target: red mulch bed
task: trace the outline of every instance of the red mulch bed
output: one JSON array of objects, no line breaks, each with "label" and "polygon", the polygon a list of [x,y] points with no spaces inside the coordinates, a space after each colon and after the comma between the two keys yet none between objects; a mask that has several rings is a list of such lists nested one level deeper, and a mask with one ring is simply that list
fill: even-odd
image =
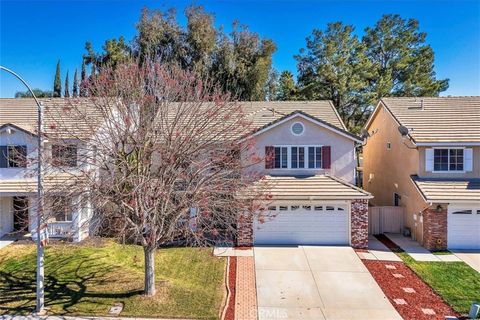
[{"label": "red mulch bed", "polygon": [[[454,316],[459,317],[459,315],[439,296],[411,270],[408,266],[401,262],[378,261],[362,260],[365,265],[394,307],[404,319],[427,320],[444,320],[446,316]],[[384,235],[377,236],[377,238],[393,252],[402,252],[402,249]],[[422,312],[422,309],[433,309],[436,315],[427,315]],[[394,303],[394,299],[404,299],[407,303],[403,305]],[[407,293],[401,288],[413,288],[416,293]],[[404,278],[394,278],[393,273],[403,274]],[[397,269],[387,269],[385,265],[393,265]]]},{"label": "red mulch bed", "polygon": [[404,250],[402,249],[396,244],[386,236],[383,234],[379,234],[381,235],[375,235],[376,238],[386,246],[393,252],[404,252]]},{"label": "red mulch bed", "polygon": [[227,302],[227,309],[224,316],[223,320],[235,320],[235,292],[236,278],[236,274],[237,262],[236,257],[229,257],[228,279],[228,283],[227,285],[230,291],[230,295]]}]

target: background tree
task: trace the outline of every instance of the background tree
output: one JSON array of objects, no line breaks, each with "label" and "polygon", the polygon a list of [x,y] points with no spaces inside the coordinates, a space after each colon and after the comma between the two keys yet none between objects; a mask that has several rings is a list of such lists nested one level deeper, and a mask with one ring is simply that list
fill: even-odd
[{"label": "background tree", "polygon": [[60,59],[57,63],[56,68],[54,83],[53,90],[53,97],[61,97],[62,90],[61,85],[61,78],[60,63]]},{"label": "background tree", "polygon": [[290,100],[294,100],[298,99],[298,91],[297,86],[295,82],[293,74],[289,71],[283,71],[280,76],[278,81],[278,85],[276,99],[278,100],[282,100],[286,101]]},{"label": "background tree", "polygon": [[67,69],[67,71],[65,80],[64,95],[65,98],[69,98],[70,97],[69,86],[69,73]]},{"label": "background tree", "polygon": [[78,78],[77,69],[75,69],[74,78],[73,82],[72,95],[74,98],[78,97],[78,88],[79,90]]},{"label": "background tree", "polygon": [[448,80],[436,80],[434,69],[434,56],[432,48],[425,44],[426,34],[419,31],[418,21],[413,19],[405,20],[398,15],[384,15],[373,28],[366,28],[361,42],[354,32],[353,26],[338,22],[328,24],[326,30],[314,30],[311,36],[306,39],[306,50],[302,49],[299,55],[295,56],[297,60],[299,95],[301,99],[331,99],[349,130],[358,132],[372,111],[374,103],[384,96],[435,96],[448,88]]},{"label": "background tree", "polygon": [[[52,91],[44,91],[40,89],[36,88],[37,89],[32,89],[32,90],[37,98],[46,98],[54,96]],[[15,93],[15,98],[32,98],[32,96],[30,92],[28,91],[22,92],[24,91],[19,91]]]},{"label": "background tree", "polygon": [[82,58],[81,76],[81,80],[79,90],[80,88],[79,93],[80,97],[85,97],[87,96],[86,85],[87,76],[86,73],[86,65],[85,58]]},{"label": "background tree", "polygon": [[419,31],[419,22],[414,19],[405,20],[398,15],[389,14],[382,17],[373,28],[366,28],[363,40],[367,56],[373,64],[375,72],[370,79],[372,89],[378,98],[385,96],[436,96],[448,88],[449,79],[437,80],[434,70],[434,54],[432,48],[425,43],[426,33]]},{"label": "background tree", "polygon": [[[251,141],[240,141],[251,130],[250,121],[238,103],[230,102],[230,96],[211,83],[203,81],[194,73],[178,68],[145,61],[141,66],[135,63],[104,69],[88,82],[88,103],[71,100],[57,109],[60,113],[47,123],[49,129],[55,128],[56,132],[49,133],[49,138],[60,142],[64,136],[78,138],[79,153],[77,170],[63,172],[71,178],[56,189],[51,196],[62,194],[71,199],[90,199],[97,215],[94,220],[108,226],[115,226],[115,235],[124,235],[143,246],[145,262],[145,294],[155,295],[154,252],[160,246],[181,240],[186,244],[211,244],[213,240],[226,233],[235,233],[234,226],[238,213],[257,211],[263,196],[256,188],[251,188],[247,196],[235,196],[243,193],[258,177],[242,174],[245,168],[262,160],[254,157]],[[86,136],[84,132],[95,133]]]},{"label": "background tree", "polygon": [[89,42],[86,43],[84,60],[87,65],[95,65],[97,71],[104,67],[110,66],[114,68],[118,63],[130,59],[141,64],[152,59],[160,61],[164,64],[178,66],[185,70],[192,71],[202,78],[211,80],[222,85],[223,89],[235,93],[238,100],[265,100],[269,94],[271,86],[272,64],[272,56],[276,49],[272,40],[262,38],[256,33],[250,32],[246,26],[242,26],[237,22],[233,23],[233,31],[227,35],[221,28],[216,29],[214,25],[214,17],[200,6],[190,6],[184,12],[187,22],[185,27],[179,24],[176,17],[176,12],[173,8],[166,11],[143,9],[136,27],[137,32],[131,45],[125,43],[123,37],[106,41],[101,52],[95,52]]},{"label": "background tree", "polygon": [[369,85],[368,81],[372,67],[370,62],[365,54],[365,48],[354,33],[354,27],[340,22],[328,24],[326,30],[314,30],[312,36],[307,38],[307,50],[297,56],[299,77],[300,93],[306,100],[318,100],[325,99],[332,100],[340,115],[349,129],[355,132],[359,131],[368,116],[368,108],[372,102],[370,94],[366,89]]}]

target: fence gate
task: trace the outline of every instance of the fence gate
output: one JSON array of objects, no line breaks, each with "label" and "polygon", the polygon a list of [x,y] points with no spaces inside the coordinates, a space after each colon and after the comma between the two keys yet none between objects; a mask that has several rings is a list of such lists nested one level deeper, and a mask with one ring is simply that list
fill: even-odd
[{"label": "fence gate", "polygon": [[405,211],[405,207],[393,206],[376,206],[374,207],[369,207],[369,234],[396,233],[403,233]]}]

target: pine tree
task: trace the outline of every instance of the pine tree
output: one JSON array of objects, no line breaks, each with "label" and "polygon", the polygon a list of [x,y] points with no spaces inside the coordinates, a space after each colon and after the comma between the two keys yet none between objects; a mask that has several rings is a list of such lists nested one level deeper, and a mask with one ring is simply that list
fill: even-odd
[{"label": "pine tree", "polygon": [[278,87],[277,100],[283,100],[285,101],[290,100],[296,100],[297,98],[297,88],[293,75],[290,71],[283,71],[280,76],[278,83]]},{"label": "pine tree", "polygon": [[65,99],[70,97],[69,86],[69,71],[67,70],[65,81],[64,94]]},{"label": "pine tree", "polygon": [[77,69],[75,69],[73,84],[72,95],[74,98],[78,97],[78,78]]},{"label": "pine tree", "polygon": [[372,68],[370,62],[366,57],[364,47],[354,32],[354,26],[346,25],[341,22],[328,23],[326,30],[314,30],[311,37],[307,37],[307,50],[296,57],[298,64],[298,83],[300,87],[299,92],[304,100],[331,100],[335,106],[348,129],[355,132],[359,131],[367,117],[371,101],[371,94],[365,91],[369,84],[369,72]]},{"label": "pine tree", "polygon": [[61,90],[62,92],[61,84],[61,80],[60,63],[60,59],[57,63],[55,77],[53,89],[53,96],[56,97],[61,97]]},{"label": "pine tree", "polygon": [[86,76],[86,64],[85,59],[82,59],[81,76],[80,89],[79,94],[80,92],[80,97],[86,97],[87,95],[85,86]]},{"label": "pine tree", "polygon": [[376,99],[386,96],[438,96],[440,92],[445,91],[449,85],[449,79],[436,79],[434,68],[434,53],[432,49],[426,42],[426,33],[420,32],[418,20],[412,19],[405,20],[398,14],[389,14],[382,17],[373,28],[366,28],[362,41],[366,49],[366,55],[373,64],[375,73],[371,80],[372,89],[376,94]]}]

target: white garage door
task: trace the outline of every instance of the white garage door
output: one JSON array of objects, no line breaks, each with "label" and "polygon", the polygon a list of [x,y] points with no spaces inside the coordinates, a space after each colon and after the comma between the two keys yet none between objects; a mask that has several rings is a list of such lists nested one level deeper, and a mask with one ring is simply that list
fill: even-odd
[{"label": "white garage door", "polygon": [[349,245],[349,217],[347,205],[327,204],[320,204],[316,205],[278,205],[269,207],[268,214],[263,217],[261,216],[254,221],[254,244],[259,245],[292,245],[309,244],[314,245],[318,244],[345,245]]},{"label": "white garage door", "polygon": [[448,243],[448,248],[453,249],[480,249],[480,207],[476,206],[449,206],[448,211],[447,239]]}]

